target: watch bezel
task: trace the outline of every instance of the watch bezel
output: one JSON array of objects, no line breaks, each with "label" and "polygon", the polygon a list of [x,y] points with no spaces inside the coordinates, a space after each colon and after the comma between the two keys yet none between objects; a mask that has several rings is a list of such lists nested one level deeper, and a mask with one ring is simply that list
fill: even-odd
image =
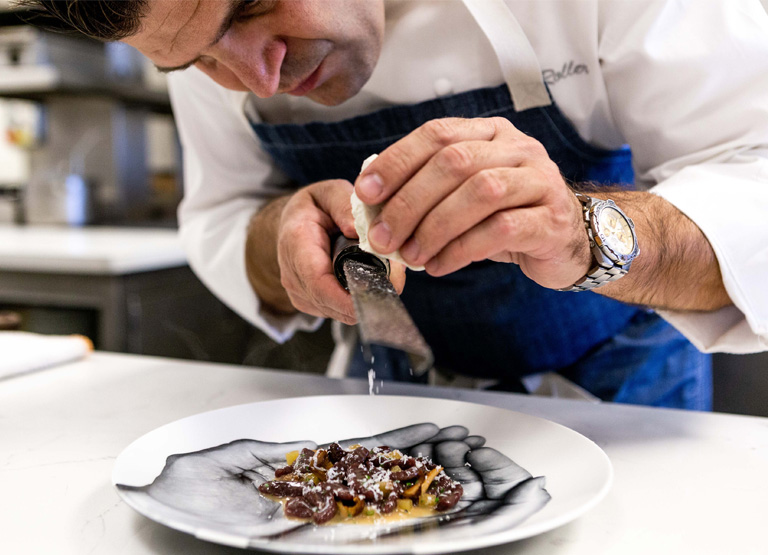
[{"label": "watch bezel", "polygon": [[[601,252],[614,263],[620,266],[627,266],[634,260],[639,252],[639,247],[636,235],[633,221],[617,206],[613,200],[600,200],[594,202],[590,210],[589,224],[592,230],[594,239]],[[610,247],[607,241],[608,235],[602,231],[600,224],[602,212],[608,208],[617,211],[627,223],[632,231],[633,247],[631,252],[627,254],[623,254]]]}]

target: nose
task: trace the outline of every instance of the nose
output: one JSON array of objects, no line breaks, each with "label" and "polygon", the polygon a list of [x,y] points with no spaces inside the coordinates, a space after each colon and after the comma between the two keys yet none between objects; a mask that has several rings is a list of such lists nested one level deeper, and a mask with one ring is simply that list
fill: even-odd
[{"label": "nose", "polygon": [[218,71],[222,72],[222,78],[225,72],[230,73],[226,77],[228,81],[234,78],[240,84],[258,96],[264,98],[270,97],[277,93],[279,88],[281,67],[287,51],[285,42],[276,37],[267,40],[250,37],[240,37],[236,39],[225,37],[211,48],[207,55],[215,60]]}]

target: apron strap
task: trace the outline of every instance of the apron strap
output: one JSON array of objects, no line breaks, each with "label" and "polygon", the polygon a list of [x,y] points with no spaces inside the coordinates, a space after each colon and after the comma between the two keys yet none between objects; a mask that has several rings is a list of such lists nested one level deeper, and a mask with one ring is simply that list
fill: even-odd
[{"label": "apron strap", "polygon": [[548,106],[552,101],[543,79],[538,59],[525,33],[504,0],[462,0],[490,42],[495,52],[514,104],[515,111],[522,111],[530,108]]}]

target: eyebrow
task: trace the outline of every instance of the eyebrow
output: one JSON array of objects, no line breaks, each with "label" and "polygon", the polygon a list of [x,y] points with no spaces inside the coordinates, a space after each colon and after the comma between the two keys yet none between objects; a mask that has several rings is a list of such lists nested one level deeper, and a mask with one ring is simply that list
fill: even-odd
[{"label": "eyebrow", "polygon": [[[238,13],[247,0],[231,0],[228,12],[214,39],[208,44],[206,48],[210,48],[220,41],[231,27]],[[199,56],[194,59],[181,65],[168,67],[155,65],[155,68],[162,73],[168,73],[183,70],[189,68],[199,60],[201,56]]]}]

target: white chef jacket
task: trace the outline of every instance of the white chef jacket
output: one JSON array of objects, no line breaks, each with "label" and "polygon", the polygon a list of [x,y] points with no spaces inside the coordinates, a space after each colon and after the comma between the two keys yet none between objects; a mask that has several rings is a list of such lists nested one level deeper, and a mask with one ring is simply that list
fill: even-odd
[{"label": "white chef jacket", "polygon": [[[604,148],[631,145],[638,187],[662,196],[693,220],[703,231],[715,251],[726,288],[734,305],[709,313],[659,312],[703,352],[753,352],[765,350],[768,343],[768,160],[768,17],[758,0],[505,0],[532,46],[554,100],[586,141]],[[370,80],[356,97],[336,107],[324,107],[302,97],[283,95],[268,99],[223,89],[194,67],[170,76],[170,91],[184,152],[185,196],[179,210],[180,231],[191,265],[202,281],[235,311],[281,343],[297,330],[315,330],[321,321],[304,313],[280,318],[263,310],[246,277],[245,242],[249,219],[262,204],[280,192],[275,186],[287,179],[269,162],[249,124],[249,120],[279,123],[340,120],[395,104],[408,104],[505,82],[493,46],[463,4],[456,0],[386,0],[386,26],[383,52]]]}]

